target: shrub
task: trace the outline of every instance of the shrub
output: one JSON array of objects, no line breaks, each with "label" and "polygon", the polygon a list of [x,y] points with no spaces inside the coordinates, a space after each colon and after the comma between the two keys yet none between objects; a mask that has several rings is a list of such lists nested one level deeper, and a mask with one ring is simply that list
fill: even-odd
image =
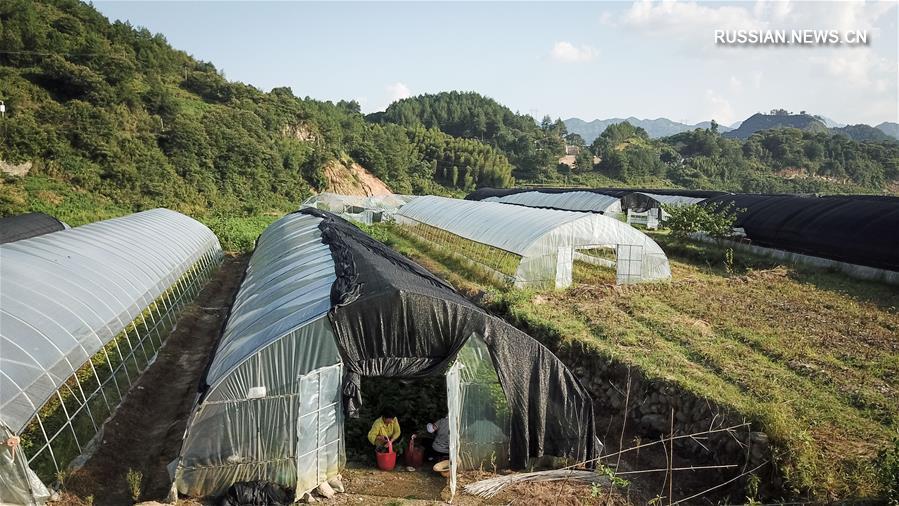
[{"label": "shrub", "polygon": [[676,239],[682,241],[687,239],[691,233],[701,232],[717,239],[725,238],[731,235],[736,218],[737,211],[730,205],[713,204],[708,206],[692,205],[662,205],[668,216],[663,225],[671,230],[671,235]]}]

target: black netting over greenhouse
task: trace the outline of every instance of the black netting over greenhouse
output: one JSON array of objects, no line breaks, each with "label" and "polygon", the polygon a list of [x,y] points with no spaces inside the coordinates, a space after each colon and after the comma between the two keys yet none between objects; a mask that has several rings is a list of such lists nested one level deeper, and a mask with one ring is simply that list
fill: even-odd
[{"label": "black netting over greenhouse", "polygon": [[34,212],[0,218],[0,244],[8,243],[63,230],[66,228],[64,224],[56,218],[47,214],[38,212]]},{"label": "black netting over greenhouse", "polygon": [[739,210],[735,226],[743,228],[753,244],[856,264],[899,271],[899,198],[882,196],[838,196],[816,197],[780,195],[738,194],[721,196],[704,201],[702,205],[730,205]]},{"label": "black netting over greenhouse", "polygon": [[457,468],[475,468],[494,459],[499,467],[521,468],[544,456],[558,456],[575,463],[595,458],[600,447],[595,435],[591,398],[572,373],[547,349],[527,335],[468,301],[442,280],[378,242],[335,215],[314,209],[305,209],[279,219],[261,234],[206,379],[207,389],[193,413],[174,475],[180,492],[197,496],[218,495],[235,481],[266,480],[290,486],[300,495],[339,473],[344,464],[343,418],[354,415],[362,402],[360,387],[362,377],[419,378],[444,375],[446,379],[450,431],[451,489]]}]

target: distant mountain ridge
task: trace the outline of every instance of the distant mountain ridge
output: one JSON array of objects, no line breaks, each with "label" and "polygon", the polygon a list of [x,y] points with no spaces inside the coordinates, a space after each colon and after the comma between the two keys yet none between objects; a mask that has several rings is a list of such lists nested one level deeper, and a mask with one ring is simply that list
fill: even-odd
[{"label": "distant mountain ridge", "polygon": [[864,124],[858,124],[854,125],[848,125],[836,128],[831,128],[831,132],[836,134],[843,135],[857,141],[871,141],[875,142],[892,141],[897,140],[896,136],[892,136],[879,128]]},{"label": "distant mountain ridge", "polygon": [[739,127],[723,134],[724,137],[746,140],[756,132],[777,128],[795,128],[809,132],[828,133],[844,136],[856,141],[865,142],[880,142],[897,140],[899,132],[899,126],[894,123],[883,123],[875,127],[865,124],[845,125],[825,117],[805,113],[793,114],[783,110],[773,110],[770,114],[758,113],[751,116],[741,123]]},{"label": "distant mountain ridge", "polygon": [[[579,118],[570,118],[563,121],[569,132],[579,134],[588,145],[595,139],[610,125],[627,121],[633,126],[643,128],[651,138],[658,138],[665,137],[686,131],[693,130],[697,128],[706,129],[712,125],[710,121],[703,122],[693,125],[676,122],[666,118],[648,119],[639,119],[634,117],[626,118],[597,119],[588,122]],[[719,125],[719,132],[726,132],[731,129],[724,125]]]},{"label": "distant mountain ridge", "polygon": [[[769,114],[757,113],[744,120],[733,123],[730,127],[719,124],[718,129],[724,137],[746,140],[755,132],[776,128],[795,128],[806,131],[817,132],[827,132],[844,136],[857,141],[868,141],[879,142],[899,139],[899,124],[892,122],[884,122],[874,127],[864,124],[847,125],[823,116],[813,115],[805,113],[793,114],[783,110],[775,110]],[[710,120],[692,125],[673,121],[666,118],[649,119],[643,120],[633,117],[623,118],[599,119],[588,122],[579,118],[571,118],[564,120],[567,130],[578,134],[589,144],[600,135],[609,125],[626,122],[646,130],[650,138],[661,138],[698,128],[707,129],[711,124]]]},{"label": "distant mountain ridge", "polygon": [[895,139],[899,140],[899,123],[893,122],[884,122],[879,124],[875,127],[889,136]]}]

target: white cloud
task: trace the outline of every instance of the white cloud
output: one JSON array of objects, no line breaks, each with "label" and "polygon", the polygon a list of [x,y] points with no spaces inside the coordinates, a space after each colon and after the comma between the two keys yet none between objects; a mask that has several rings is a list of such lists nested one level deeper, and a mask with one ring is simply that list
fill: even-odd
[{"label": "white cloud", "polygon": [[722,96],[710,89],[705,92],[707,117],[715,120],[720,124],[728,125],[734,122],[736,118],[734,109],[730,102]]},{"label": "white cloud", "polygon": [[761,71],[757,71],[752,74],[752,79],[753,87],[757,90],[761,88],[763,76],[763,72]]},{"label": "white cloud", "polygon": [[[823,65],[829,77],[842,79],[850,85],[878,93],[883,93],[890,89],[895,90],[896,80],[895,64],[891,65],[887,59],[876,55],[869,51],[854,49],[850,52],[831,51],[830,57],[818,57],[812,58],[813,62]],[[892,80],[892,88],[889,87]]]},{"label": "white cloud", "polygon": [[560,41],[555,43],[550,53],[551,58],[557,61],[566,62],[584,62],[592,60],[598,55],[599,51],[596,49],[586,45],[576,46],[570,42]]},{"label": "white cloud", "polygon": [[654,2],[647,0],[640,0],[633,3],[630,9],[625,12],[622,20],[625,25],[662,36],[678,35],[686,37],[712,40],[715,29],[729,30],[764,27],[752,26],[750,11],[742,7],[728,6],[714,6],[702,5],[695,2],[682,2],[672,1]]},{"label": "white cloud", "polygon": [[388,98],[390,103],[399,100],[403,99],[408,98],[412,95],[410,88],[405,84],[399,81],[386,86],[386,90],[388,94]]},{"label": "white cloud", "polygon": [[606,26],[612,27],[616,26],[616,23],[611,12],[607,11],[603,11],[599,17],[599,21],[601,25]]},{"label": "white cloud", "polygon": [[[788,94],[798,89],[816,90],[805,96],[813,106],[828,108],[828,114],[877,118],[883,114],[864,112],[876,106],[893,112],[896,107],[897,87],[896,36],[886,21],[896,17],[897,2],[812,2],[772,0],[758,0],[752,4],[722,4],[711,2],[664,0],[660,2],[637,0],[617,17],[616,21],[645,37],[660,40],[687,59],[696,59],[724,74],[724,81],[715,88],[717,92],[726,92],[743,113],[746,109],[776,107],[784,104],[766,104],[771,98],[764,93],[767,88],[779,98],[783,96],[779,87],[789,84]],[[859,30],[867,30],[870,45],[857,47],[807,48],[788,47],[772,48],[722,48],[714,43],[714,30],[791,30],[795,29],[837,30],[842,33]],[[706,111],[716,115],[718,122],[725,122],[730,104],[717,93],[709,91],[705,96]],[[777,75],[777,83],[771,80]]]}]

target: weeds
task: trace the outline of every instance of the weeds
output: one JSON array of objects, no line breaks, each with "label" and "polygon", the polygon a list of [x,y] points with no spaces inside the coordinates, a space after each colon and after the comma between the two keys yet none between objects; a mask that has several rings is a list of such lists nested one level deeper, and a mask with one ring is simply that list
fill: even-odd
[{"label": "weeds", "polygon": [[141,496],[143,484],[143,476],[141,472],[129,468],[129,469],[126,475],[126,479],[130,495],[133,501],[137,502]]},{"label": "weeds", "polygon": [[877,465],[878,473],[887,503],[891,506],[899,506],[899,429],[897,429],[889,446],[885,448],[879,453],[876,465]]}]

